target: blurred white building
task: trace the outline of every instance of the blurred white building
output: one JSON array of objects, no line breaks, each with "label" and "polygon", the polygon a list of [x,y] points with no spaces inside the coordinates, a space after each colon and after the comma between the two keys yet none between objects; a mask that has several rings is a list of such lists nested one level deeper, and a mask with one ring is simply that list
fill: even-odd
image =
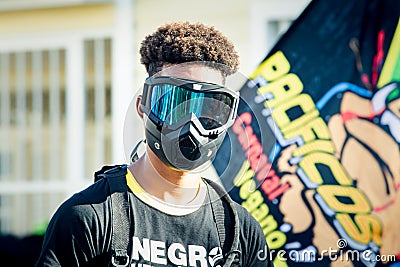
[{"label": "blurred white building", "polygon": [[264,58],[278,37],[301,12],[310,0],[131,0],[0,0],[0,233],[23,235],[29,234],[40,224],[47,221],[62,201],[75,192],[93,182],[93,172],[105,164],[127,163],[126,156],[133,145],[142,135],[142,126],[135,113],[127,115],[136,129],[123,138],[124,121],[130,102],[146,76],[144,67],[139,64],[138,48],[142,39],[162,24],[173,21],[202,22],[216,27],[233,41],[240,55],[242,74],[249,75]]}]

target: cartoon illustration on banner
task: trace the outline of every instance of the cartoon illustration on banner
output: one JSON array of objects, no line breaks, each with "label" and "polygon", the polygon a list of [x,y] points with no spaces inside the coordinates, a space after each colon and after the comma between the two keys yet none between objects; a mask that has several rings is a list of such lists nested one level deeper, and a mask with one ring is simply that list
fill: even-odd
[{"label": "cartoon illustration on banner", "polygon": [[[287,266],[316,263],[328,266],[389,266],[400,261],[400,153],[400,6],[398,2],[361,1],[357,4],[341,0],[332,7],[325,1],[313,1],[271,51],[242,88],[239,115],[214,164],[225,187],[229,189],[232,197],[250,211],[262,227],[271,251],[276,266]],[[325,21],[335,12],[339,13],[336,28]],[[306,30],[317,26],[318,31],[311,42],[308,38]],[[384,16],[369,17],[371,10],[379,10]],[[338,46],[336,50],[329,50],[333,43]]]}]

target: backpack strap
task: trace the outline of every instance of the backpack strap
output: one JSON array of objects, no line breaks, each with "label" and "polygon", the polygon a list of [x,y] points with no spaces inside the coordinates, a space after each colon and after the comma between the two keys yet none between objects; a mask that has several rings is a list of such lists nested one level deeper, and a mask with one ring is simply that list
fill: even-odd
[{"label": "backpack strap", "polygon": [[[239,218],[235,207],[233,201],[228,194],[224,188],[215,182],[207,179],[204,179],[208,185],[209,185],[214,189],[216,194],[212,198],[210,195],[210,200],[214,215],[214,218],[216,225],[221,245],[221,249],[226,252],[221,259],[217,260],[217,262],[213,265],[218,266],[226,267],[233,266],[240,266],[241,251],[239,249],[239,241],[240,231]],[[226,225],[231,229],[231,235],[227,235],[228,229],[226,229]],[[231,240],[227,240],[228,236],[232,237],[233,233],[233,237]]]},{"label": "backpack strap", "polygon": [[130,263],[130,257],[128,253],[129,249],[131,228],[130,208],[128,196],[128,189],[126,181],[127,165],[119,165],[115,166],[105,166],[99,171],[95,173],[95,181],[96,181],[102,178],[106,178],[110,190],[112,211],[111,209],[112,219],[112,230],[111,251],[112,249],[111,262],[112,266],[128,266]]}]

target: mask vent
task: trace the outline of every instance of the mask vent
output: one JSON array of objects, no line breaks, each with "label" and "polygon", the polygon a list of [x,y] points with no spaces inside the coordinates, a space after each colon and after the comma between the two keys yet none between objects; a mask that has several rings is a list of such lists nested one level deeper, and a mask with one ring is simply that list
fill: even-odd
[{"label": "mask vent", "polygon": [[193,161],[199,159],[201,155],[199,148],[196,142],[190,135],[186,135],[186,136],[181,137],[179,141],[179,146],[182,154],[188,159]]}]

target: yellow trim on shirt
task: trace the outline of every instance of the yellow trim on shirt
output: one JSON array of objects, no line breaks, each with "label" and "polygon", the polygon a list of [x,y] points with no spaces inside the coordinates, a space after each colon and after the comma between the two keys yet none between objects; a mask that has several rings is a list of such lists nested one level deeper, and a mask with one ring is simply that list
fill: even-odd
[{"label": "yellow trim on shirt", "polygon": [[129,188],[133,193],[137,197],[142,201],[148,205],[158,210],[170,215],[181,216],[189,214],[197,210],[201,207],[204,202],[206,195],[207,190],[204,182],[200,187],[199,194],[195,197],[200,201],[195,201],[198,203],[200,202],[202,204],[177,205],[171,204],[161,200],[151,195],[144,190],[139,184],[132,174],[128,168],[126,176],[127,184]]}]

